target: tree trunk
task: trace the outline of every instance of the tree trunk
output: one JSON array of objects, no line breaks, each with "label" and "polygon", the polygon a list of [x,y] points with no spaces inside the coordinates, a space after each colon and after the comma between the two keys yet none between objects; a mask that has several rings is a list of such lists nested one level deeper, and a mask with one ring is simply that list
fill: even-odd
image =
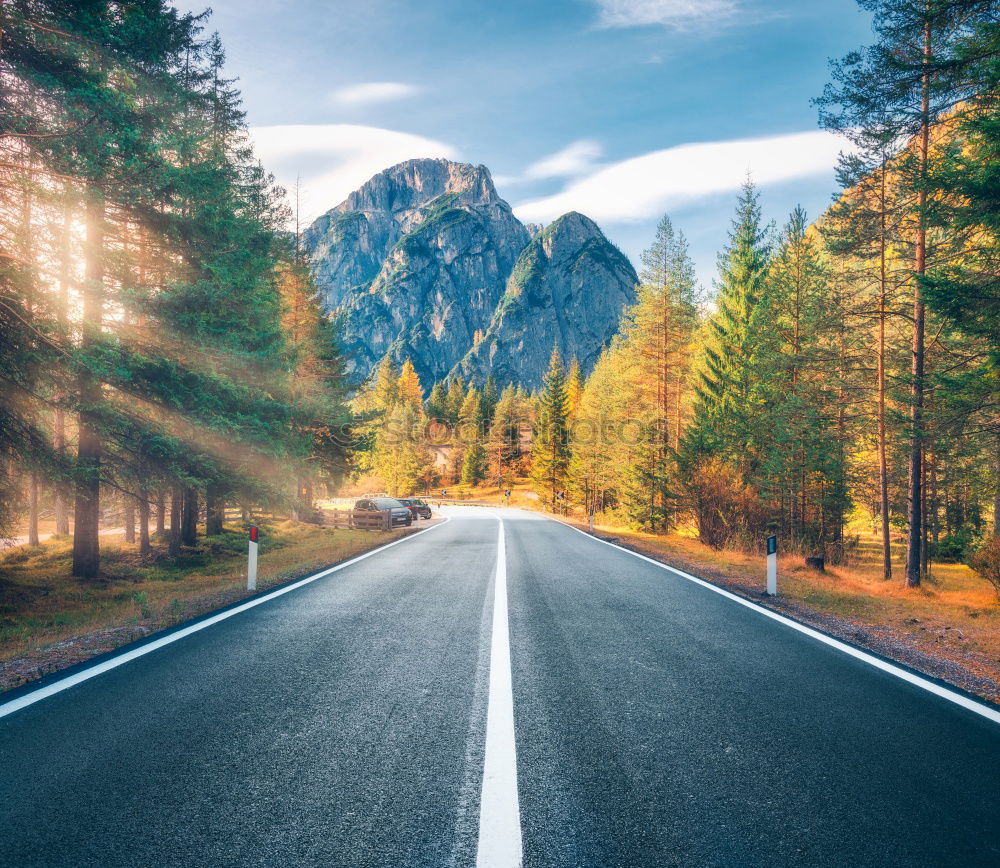
[{"label": "tree trunk", "polygon": [[951,520],[952,508],[952,499],[950,493],[949,478],[947,472],[942,480],[942,489],[944,504],[944,532],[946,536],[950,536],[952,532]]},{"label": "tree trunk", "polygon": [[995,449],[995,470],[994,493],[994,503],[993,530],[994,536],[1000,536],[1000,431],[996,434]]},{"label": "tree trunk", "polygon": [[31,472],[29,482],[29,512],[28,541],[29,545],[35,546],[39,545],[39,518],[38,514],[39,508],[39,489],[38,476],[36,472]]},{"label": "tree trunk", "polygon": [[155,532],[162,537],[165,531],[166,524],[165,520],[166,504],[164,493],[162,489],[157,492],[156,513],[156,523]]},{"label": "tree trunk", "polygon": [[[93,417],[94,408],[101,402],[101,384],[87,367],[81,366],[77,381],[80,409],[78,421],[78,442],[75,493],[72,575],[84,579],[97,577],[100,568],[99,525],[102,442]],[[100,332],[103,312],[103,293],[104,203],[100,192],[90,189],[86,210],[87,231],[83,291],[82,343],[84,347],[95,342]]]},{"label": "tree trunk", "polygon": [[[34,264],[35,256],[32,215],[33,201],[33,189],[32,156],[23,143],[19,145],[26,162],[27,173],[23,177],[23,185],[21,191],[21,230],[19,234],[15,229],[14,237],[19,240],[20,254],[28,269],[25,300],[29,318],[33,318],[35,314],[35,293],[37,276]],[[37,470],[32,470],[29,475],[28,484],[28,544],[36,547],[39,543],[38,512],[39,486]]]},{"label": "tree trunk", "polygon": [[[923,73],[922,118],[919,147],[919,187],[918,192],[913,313],[913,334],[911,356],[911,443],[909,465],[909,519],[906,574],[906,582],[908,587],[920,587],[923,519],[922,512],[922,462],[923,444],[924,354],[925,311],[922,296],[921,280],[926,271],[926,207],[927,195],[923,185],[926,178],[929,149],[930,105],[930,86],[929,71]],[[924,66],[929,68],[931,57],[931,28],[928,20],[924,27]]]},{"label": "tree trunk", "polygon": [[930,537],[936,549],[940,536],[940,507],[938,495],[938,456],[936,452],[929,457],[929,503],[928,522]]},{"label": "tree trunk", "polygon": [[886,421],[886,378],[885,374],[887,295],[888,291],[886,257],[887,240],[886,234],[886,166],[883,158],[880,178],[881,188],[880,219],[880,277],[878,333],[877,384],[878,417],[877,421],[878,433],[878,455],[882,545],[883,555],[883,579],[889,581],[892,577],[892,565],[888,485]]},{"label": "tree trunk", "polygon": [[[66,197],[64,201],[58,296],[57,301],[57,318],[60,325],[65,326],[68,312],[71,253],[70,238],[72,230],[72,207],[70,197],[70,189],[68,185],[64,192]],[[69,513],[66,492],[61,483],[56,486],[54,507],[55,515],[55,532],[60,535],[69,535]],[[53,429],[53,446],[60,458],[64,456],[66,449],[66,422],[64,410],[59,406],[55,409]],[[60,401],[66,396],[58,394],[55,400]]]},{"label": "tree trunk", "polygon": [[147,556],[151,551],[149,530],[150,512],[150,507],[148,491],[144,488],[139,488],[138,508],[139,518],[139,552],[141,556]]},{"label": "tree trunk", "polygon": [[[61,484],[57,483],[54,494],[54,509],[55,533],[59,535],[69,535],[69,517],[66,497]],[[53,430],[53,448],[61,457],[65,451],[65,412],[60,408],[55,411]]]},{"label": "tree trunk", "polygon": [[845,488],[847,441],[847,422],[846,418],[848,402],[848,397],[845,385],[846,380],[845,365],[846,352],[845,345],[845,335],[846,317],[842,295],[838,288],[838,304],[843,318],[837,330],[838,375],[837,451],[838,473],[837,495],[833,534],[834,553],[838,563],[844,562],[844,526],[845,514],[843,496]]},{"label": "tree trunk", "polygon": [[197,542],[198,498],[197,490],[192,487],[184,489],[183,508],[183,514],[181,526],[181,537],[184,545],[195,546]]},{"label": "tree trunk", "polygon": [[130,495],[126,494],[123,512],[124,520],[124,538],[126,543],[130,544],[134,544],[136,540],[135,533],[135,505]]},{"label": "tree trunk", "polygon": [[222,533],[223,527],[225,504],[218,487],[210,483],[206,488],[205,508],[206,512],[206,536],[214,536]]},{"label": "tree trunk", "polygon": [[180,490],[176,488],[171,490],[170,507],[171,514],[168,552],[171,556],[176,556],[179,554],[181,545],[181,525],[182,499]]},{"label": "tree trunk", "polygon": [[921,470],[922,478],[921,497],[922,501],[921,510],[922,523],[921,538],[921,568],[923,577],[930,577],[929,544],[928,479],[929,473],[928,466],[929,460],[926,448],[922,453]]}]

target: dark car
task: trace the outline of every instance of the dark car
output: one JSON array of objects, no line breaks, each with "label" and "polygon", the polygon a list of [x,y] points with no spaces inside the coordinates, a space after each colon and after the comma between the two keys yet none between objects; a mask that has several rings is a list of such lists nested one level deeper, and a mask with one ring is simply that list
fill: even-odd
[{"label": "dark car", "polygon": [[408,526],[412,524],[413,517],[409,508],[396,499],[387,497],[372,497],[358,500],[354,507],[354,517],[355,525],[359,527],[363,526],[379,513],[388,514],[389,518],[389,527]]},{"label": "dark car", "polygon": [[430,506],[420,499],[416,498],[400,498],[399,501],[410,509],[411,513],[415,519],[423,518],[424,519],[430,519],[432,515]]}]

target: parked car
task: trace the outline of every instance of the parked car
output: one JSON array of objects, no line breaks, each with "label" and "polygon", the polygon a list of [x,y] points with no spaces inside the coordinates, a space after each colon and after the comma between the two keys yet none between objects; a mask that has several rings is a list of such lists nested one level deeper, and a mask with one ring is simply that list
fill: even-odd
[{"label": "parked car", "polygon": [[366,518],[370,519],[376,512],[389,513],[389,527],[408,526],[412,524],[413,517],[409,508],[396,499],[387,497],[374,497],[359,499],[354,506],[354,519],[357,526],[363,526]]},{"label": "parked car", "polygon": [[414,519],[430,519],[432,515],[431,507],[422,500],[418,498],[399,498],[400,502],[409,508]]}]

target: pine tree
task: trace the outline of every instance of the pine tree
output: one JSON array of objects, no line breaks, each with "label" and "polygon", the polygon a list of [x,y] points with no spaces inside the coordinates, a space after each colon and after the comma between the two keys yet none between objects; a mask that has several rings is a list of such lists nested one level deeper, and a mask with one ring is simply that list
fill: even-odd
[{"label": "pine tree", "polygon": [[481,397],[477,389],[470,385],[459,413],[459,427],[458,438],[462,447],[461,482],[465,484],[477,484],[485,478],[486,470],[486,455],[483,443],[484,433],[483,407]]},{"label": "pine tree", "polygon": [[400,401],[399,384],[399,374],[390,356],[386,354],[379,363],[372,377],[373,381],[373,400],[375,409],[387,414]]},{"label": "pine tree", "polygon": [[[763,348],[754,327],[754,316],[764,290],[770,256],[770,245],[761,218],[759,195],[749,179],[741,191],[727,246],[720,256],[715,312],[708,322],[695,387],[696,395],[693,428],[696,433],[687,439],[688,465],[694,453],[708,448],[714,455],[737,466],[745,483],[751,480],[761,459],[761,442],[769,428],[768,419],[762,418],[758,386],[760,379],[755,368]],[[756,323],[764,323],[765,317],[757,317]]]},{"label": "pine tree", "polygon": [[622,431],[634,398],[629,377],[623,364],[628,354],[622,351],[621,342],[617,341],[601,355],[585,384],[572,430],[572,451],[569,472],[570,488],[583,504],[588,515],[593,515],[615,505],[623,482],[622,469],[627,460],[627,443]]},{"label": "pine tree", "polygon": [[423,390],[418,376],[410,359],[406,359],[401,370],[398,383],[398,394],[399,400],[408,403],[416,409],[420,409],[423,404]]},{"label": "pine tree", "polygon": [[538,399],[539,407],[532,447],[531,479],[535,490],[551,510],[557,510],[560,495],[565,487],[570,458],[569,437],[567,417],[566,375],[557,346],[553,350],[548,369],[544,377]]},{"label": "pine tree", "polygon": [[414,491],[430,462],[423,436],[421,414],[408,403],[397,403],[389,412],[376,437],[374,468],[386,485],[386,489],[391,496],[407,496]]},{"label": "pine tree", "polygon": [[[941,396],[948,429],[955,430],[953,420],[964,420],[971,431],[983,431],[979,438],[993,468],[993,536],[1000,536],[1000,412],[1000,296],[996,264],[1000,259],[1000,116],[995,96],[1000,83],[1000,28],[995,20],[976,17],[969,23],[956,43],[952,74],[961,69],[961,80],[975,83],[975,92],[955,115],[955,140],[929,179],[934,200],[942,204],[931,214],[932,230],[948,232],[944,258],[928,268],[924,286],[927,305],[962,339],[952,351],[949,367],[964,353],[966,364],[935,381],[935,389]],[[962,5],[976,8],[971,1]]]},{"label": "pine tree", "polygon": [[611,352],[621,357],[617,367],[626,384],[631,405],[619,421],[631,432],[630,447],[621,458],[621,476],[615,491],[625,517],[633,526],[663,530],[672,522],[675,510],[675,456],[684,424],[689,392],[690,347],[697,320],[698,289],[684,234],[677,232],[666,214],[659,222],[653,244],[642,254],[643,267],[636,303],[623,316],[622,340]]},{"label": "pine tree", "polygon": [[[177,492],[172,530],[175,547],[195,537],[199,492],[204,491],[213,527],[226,494],[257,502],[286,500],[286,479],[319,454],[289,379],[300,356],[289,348],[283,331],[277,234],[286,216],[278,192],[249,149],[238,91],[222,76],[223,54],[218,37],[201,38],[201,16],[183,15],[155,0],[121,9],[105,3],[5,4],[0,103],[4,110],[3,148],[13,141],[31,157],[4,164],[1,173],[29,163],[47,212],[28,222],[56,226],[37,262],[24,263],[36,276],[22,285],[45,294],[20,308],[35,315],[30,341],[22,344],[10,369],[32,385],[34,418],[56,417],[53,441],[42,427],[2,424],[22,462],[38,455],[47,476],[62,487],[69,479],[75,491],[73,573],[87,580],[100,574],[98,525],[103,489],[119,491],[126,506],[139,502],[141,551],[147,549],[149,500],[168,488]],[[342,376],[326,363],[326,411]],[[77,419],[77,457],[68,465],[69,415]],[[0,414],[26,422],[27,399],[11,411],[0,397]],[[81,286],[82,306],[70,310],[65,301],[69,284]],[[4,249],[3,289],[21,279],[9,272]],[[33,359],[42,347],[52,363],[36,367]],[[82,250],[83,262],[77,266],[72,250]],[[325,411],[311,420],[330,421]]]},{"label": "pine tree", "polygon": [[489,475],[498,487],[508,487],[513,483],[515,465],[520,458],[520,425],[522,421],[521,403],[514,385],[508,385],[503,391],[497,404],[490,429],[486,447]]},{"label": "pine tree", "polygon": [[[899,245],[896,214],[895,180],[890,173],[890,149],[892,145],[892,131],[875,124],[865,130],[852,131],[857,150],[841,157],[838,177],[846,192],[831,208],[821,230],[828,250],[838,259],[848,281],[859,288],[861,296],[873,296],[867,304],[875,320],[875,337],[871,351],[875,358],[872,408],[876,433],[875,458],[878,476],[883,570],[883,578],[889,580],[892,576],[890,521],[888,399],[888,366],[889,362],[888,325],[890,317],[895,311],[897,290],[904,279],[893,251]],[[870,317],[867,311],[856,311],[863,323]]]},{"label": "pine tree", "polygon": [[496,383],[491,371],[487,377],[481,395],[481,408],[484,428],[488,428],[492,422],[499,398]]},{"label": "pine tree", "polygon": [[481,440],[477,439],[466,446],[463,456],[461,474],[461,480],[462,484],[476,485],[485,479],[488,468],[486,450]]},{"label": "pine tree", "polygon": [[447,403],[447,384],[443,381],[439,381],[434,384],[427,400],[425,410],[429,419],[434,420],[445,420],[448,414]]},{"label": "pine tree", "polygon": [[447,399],[447,413],[446,420],[456,426],[459,422],[462,406],[466,397],[466,392],[464,384],[460,377],[455,377],[449,384]]},{"label": "pine tree", "polygon": [[483,412],[481,396],[476,388],[470,384],[459,412],[460,438],[467,443],[479,439],[483,424]]},{"label": "pine tree", "polygon": [[643,266],[636,304],[626,318],[626,329],[637,353],[642,360],[661,442],[664,450],[677,448],[683,423],[683,408],[690,341],[697,322],[698,291],[694,268],[683,233],[676,232],[668,216],[664,215],[658,224],[653,243],[642,255]]},{"label": "pine tree", "polygon": [[570,363],[567,375],[567,417],[569,422],[572,422],[579,408],[580,403],[584,387],[584,383],[579,363],[575,356]]},{"label": "pine tree", "polygon": [[[298,437],[294,457],[297,491],[292,500],[305,515],[311,513],[314,487],[321,480],[336,487],[350,469],[356,419],[347,406],[346,372],[334,323],[321,308],[317,289],[305,261],[297,248],[286,252],[287,260],[279,265],[278,272],[283,308],[282,322],[288,348],[291,375],[289,383],[290,399],[294,415],[293,430]],[[206,531],[221,532],[220,501],[223,494],[219,481],[209,482],[206,491],[206,508],[213,516],[212,528]]]},{"label": "pine tree", "polygon": [[799,206],[792,213],[780,237],[757,314],[767,321],[754,323],[756,332],[774,342],[760,351],[760,390],[773,434],[760,469],[757,487],[766,498],[782,503],[783,525],[791,537],[811,546],[821,556],[825,550],[828,532],[842,524],[842,511],[834,508],[833,493],[845,490],[845,472],[835,416],[842,401],[837,401],[836,347],[830,341],[835,335],[834,313],[840,314],[829,301],[831,282],[813,237],[808,232],[808,219]]},{"label": "pine tree", "polygon": [[913,262],[913,290],[910,382],[909,487],[906,585],[919,587],[923,570],[924,504],[925,392],[926,386],[924,278],[935,251],[928,248],[928,224],[934,201],[928,197],[932,134],[958,102],[970,95],[970,82],[963,72],[958,49],[963,38],[983,15],[988,21],[993,16],[988,4],[950,0],[859,0],[860,7],[872,13],[876,42],[861,51],[854,51],[832,66],[833,80],[819,101],[822,123],[868,144],[874,140],[895,159],[896,166],[912,195],[905,206],[909,220]]},{"label": "pine tree", "polygon": [[[115,209],[115,219],[148,209],[162,181],[165,161],[155,142],[171,115],[176,88],[173,74],[180,49],[194,39],[194,20],[158,3],[147,3],[118,16],[104,3],[70,4],[39,2],[4,6],[2,115],[14,125],[3,130],[5,141],[25,144],[35,176],[55,190],[64,187],[83,199],[86,237],[81,341],[74,347],[65,333],[58,335],[62,345],[56,372],[70,355],[80,358],[77,378],[63,404],[77,411],[78,443],[74,481],[76,508],[73,550],[73,574],[85,579],[96,577],[100,568],[98,525],[101,481],[107,472],[106,421],[99,418],[104,400],[100,364],[89,359],[101,345],[108,281],[109,209]],[[144,97],[151,92],[158,96],[158,104]]]}]

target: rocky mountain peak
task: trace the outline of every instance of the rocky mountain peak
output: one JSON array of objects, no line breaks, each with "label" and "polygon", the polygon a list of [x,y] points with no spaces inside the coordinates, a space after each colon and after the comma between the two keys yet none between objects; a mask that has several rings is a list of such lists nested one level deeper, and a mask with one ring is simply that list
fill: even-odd
[{"label": "rocky mountain peak", "polygon": [[456,367],[454,373],[479,381],[492,371],[497,381],[538,385],[553,345],[558,345],[565,360],[575,357],[586,374],[617,331],[623,308],[634,303],[638,278],[629,260],[607,239],[594,221],[578,212],[568,212],[536,234],[518,258],[487,331]]},{"label": "rocky mountain peak", "polygon": [[358,379],[365,377],[387,352],[399,363],[409,357],[425,386],[450,374],[481,382],[492,369],[501,383],[512,381],[537,386],[555,341],[567,357],[576,355],[586,372],[617,328],[622,308],[634,299],[635,273],[627,259],[608,241],[593,220],[572,211],[545,227],[523,225],[497,193],[488,168],[441,159],[413,159],[377,173],[344,201],[317,219],[302,235],[326,309],[341,312],[348,366]]},{"label": "rocky mountain peak", "polygon": [[532,237],[538,238],[550,256],[557,248],[583,244],[590,239],[599,239],[607,243],[603,233],[595,222],[579,212],[571,211],[561,216]]},{"label": "rocky mountain peak", "polygon": [[526,234],[507,203],[498,196],[488,169],[484,166],[430,158],[409,160],[379,172],[341,203],[317,219],[303,234],[303,244],[314,262],[314,275],[325,305],[330,311],[338,308],[353,295],[370,287],[387,259],[404,237],[418,230],[425,221],[440,217],[443,212],[459,210],[475,215],[491,224],[511,226],[517,234]]},{"label": "rocky mountain peak", "polygon": [[374,176],[329,213],[368,212],[383,212],[395,215],[404,223],[415,217],[419,220],[419,215],[413,213],[440,196],[453,194],[456,204],[475,206],[491,205],[500,201],[488,169],[484,166],[456,162],[445,159],[422,158],[409,160],[386,169]]}]

